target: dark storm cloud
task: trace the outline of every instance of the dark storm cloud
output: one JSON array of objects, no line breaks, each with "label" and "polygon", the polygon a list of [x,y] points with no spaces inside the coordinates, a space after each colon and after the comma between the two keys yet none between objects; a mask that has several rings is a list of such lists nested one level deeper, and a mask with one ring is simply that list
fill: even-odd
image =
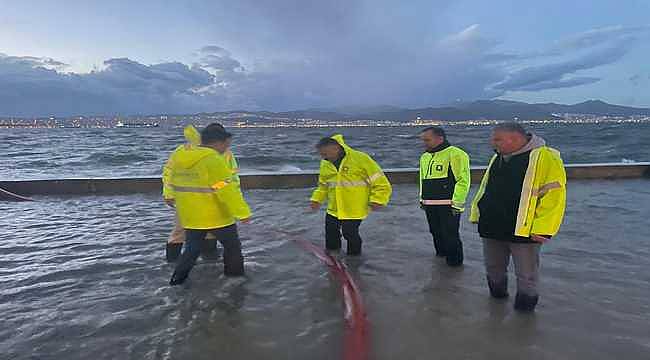
[{"label": "dark storm cloud", "polygon": [[593,83],[599,80],[598,78],[590,77],[566,78],[579,71],[586,70],[613,63],[617,61],[629,51],[630,46],[630,42],[623,42],[616,46],[597,50],[576,58],[564,61],[536,66],[525,67],[508,75],[505,80],[495,85],[495,89],[506,91],[515,91],[519,90],[528,91],[535,91],[545,89],[568,87]]},{"label": "dark storm cloud", "polygon": [[66,73],[63,62],[45,58],[0,56],[0,115],[33,115],[93,113],[146,113],[211,111],[233,109],[256,109],[279,110],[347,105],[373,105],[384,104],[414,107],[497,97],[512,91],[535,91],[584,85],[599,81],[599,77],[581,73],[620,60],[648,31],[648,27],[611,27],[592,30],[568,37],[545,49],[528,53],[503,50],[499,40],[484,34],[478,24],[451,31],[440,23],[452,1],[415,1],[406,6],[402,2],[358,0],[308,1],[288,0],[264,1],[242,0],[238,1],[189,1],[187,7],[214,37],[216,41],[197,50],[190,65],[176,62],[148,65],[124,58],[107,60],[103,68],[87,74]]}]

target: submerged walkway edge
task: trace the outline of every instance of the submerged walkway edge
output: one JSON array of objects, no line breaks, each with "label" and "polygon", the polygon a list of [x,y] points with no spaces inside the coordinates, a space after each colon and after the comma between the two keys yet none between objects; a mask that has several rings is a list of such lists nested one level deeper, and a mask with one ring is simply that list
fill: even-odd
[{"label": "submerged walkway edge", "polygon": [[[161,192],[161,177],[128,177],[126,178],[80,178],[35,180],[0,181],[0,188],[10,192],[24,196],[39,195],[75,195],[152,193]],[[568,180],[650,178],[650,161],[640,163],[610,163],[574,164],[566,165]],[[241,174],[242,189],[279,189],[306,188],[315,187],[317,180],[317,171],[301,171],[299,172],[258,172]],[[384,169],[392,184],[417,184],[418,170],[413,168],[404,169]],[[472,182],[477,183],[483,174],[485,167],[472,167]]]}]

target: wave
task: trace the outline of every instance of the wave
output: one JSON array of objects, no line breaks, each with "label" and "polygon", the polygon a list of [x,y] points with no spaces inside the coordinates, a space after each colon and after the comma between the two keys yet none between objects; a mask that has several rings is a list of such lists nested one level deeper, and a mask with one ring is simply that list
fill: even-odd
[{"label": "wave", "polygon": [[317,164],[319,163],[319,159],[314,159],[310,157],[302,155],[300,156],[295,155],[290,157],[284,156],[255,155],[257,156],[237,156],[238,161],[244,168],[244,165],[251,165],[280,166],[287,163],[287,160],[297,160],[300,162],[313,162]]},{"label": "wave", "polygon": [[279,171],[285,172],[292,171],[304,171],[300,167],[292,165],[286,164],[281,166],[280,165]]},{"label": "wave", "polygon": [[136,153],[124,153],[120,154],[106,153],[94,153],[87,156],[84,160],[88,162],[92,162],[101,165],[124,165],[131,164],[136,162],[151,161],[158,160],[158,158],[153,156],[148,156]]}]

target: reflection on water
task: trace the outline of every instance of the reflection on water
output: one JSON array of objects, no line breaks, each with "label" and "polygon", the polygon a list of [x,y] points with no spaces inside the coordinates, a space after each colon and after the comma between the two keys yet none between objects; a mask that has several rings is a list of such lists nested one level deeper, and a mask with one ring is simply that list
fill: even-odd
[{"label": "reflection on water", "polygon": [[[323,233],[323,214],[305,213],[308,189],[247,192],[255,213],[253,224],[240,226],[248,276],[240,279],[224,278],[221,264],[202,262],[195,269],[187,286],[171,288],[166,284],[173,268],[163,261],[164,240],[171,227],[172,215],[156,196],[41,197],[37,203],[0,203],[0,310],[4,317],[0,333],[0,354],[11,359],[110,359],[121,358],[146,359],[334,359],[340,357],[344,322],[340,291],[324,265],[272,229],[281,229],[321,245]],[[392,207],[376,213],[363,224],[364,255],[361,259],[341,257],[355,277],[366,303],[371,329],[371,354],[373,359],[574,359],[578,358],[601,359],[645,359],[650,349],[650,259],[650,241],[645,235],[650,189],[647,179],[621,182],[579,182],[570,184],[568,216],[562,232],[543,249],[541,299],[536,315],[521,315],[512,311],[512,301],[490,300],[484,282],[481,247],[473,226],[463,221],[462,234],[466,252],[466,265],[460,269],[448,268],[443,261],[432,257],[432,246],[422,211],[412,202],[417,190],[411,186],[397,186]]]}]

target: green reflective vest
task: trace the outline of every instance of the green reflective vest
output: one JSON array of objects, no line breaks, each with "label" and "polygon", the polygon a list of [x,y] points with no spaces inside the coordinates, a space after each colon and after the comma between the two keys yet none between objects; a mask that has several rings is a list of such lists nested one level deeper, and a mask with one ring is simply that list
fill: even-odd
[{"label": "green reflective vest", "polygon": [[470,163],[469,156],[460,148],[453,146],[444,146],[439,151],[431,152],[426,152],[421,155],[419,171],[420,200],[423,205],[450,205],[459,210],[463,211],[466,198],[468,194],[471,182]]}]

